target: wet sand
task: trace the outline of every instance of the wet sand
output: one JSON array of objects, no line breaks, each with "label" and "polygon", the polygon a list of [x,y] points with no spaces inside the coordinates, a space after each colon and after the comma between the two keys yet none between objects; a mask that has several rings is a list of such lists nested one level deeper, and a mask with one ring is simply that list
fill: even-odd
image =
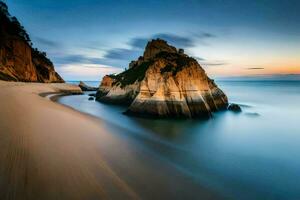
[{"label": "wet sand", "polygon": [[54,102],[40,94],[68,92],[72,93],[80,91],[78,87],[64,84],[14,83],[0,81],[0,196],[0,200],[13,199],[44,199],[166,199],[220,199],[213,192],[194,182],[192,178],[181,172],[173,166],[144,149],[142,145],[130,140],[126,136],[118,135],[110,132],[111,128],[103,121]]}]

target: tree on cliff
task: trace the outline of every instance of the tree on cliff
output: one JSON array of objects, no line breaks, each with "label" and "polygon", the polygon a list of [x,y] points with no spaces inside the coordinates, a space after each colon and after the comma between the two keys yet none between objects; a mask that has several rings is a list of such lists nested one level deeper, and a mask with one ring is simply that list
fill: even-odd
[{"label": "tree on cliff", "polygon": [[[48,60],[46,53],[33,48],[30,38],[25,29],[21,24],[16,17],[10,15],[8,7],[4,2],[0,0],[0,68],[0,80],[11,81],[17,81],[50,82],[64,82],[63,80],[55,70],[53,64],[49,58]],[[31,49],[31,54],[27,52]]]},{"label": "tree on cliff", "polygon": [[0,12],[6,14],[4,15],[9,15],[8,11],[8,7],[7,6],[4,2],[0,1]]},{"label": "tree on cliff", "polygon": [[1,34],[5,35],[9,34],[8,35],[18,36],[25,40],[30,45],[32,45],[31,42],[30,38],[28,34],[24,28],[20,23],[16,17],[11,17],[8,11],[8,8],[6,4],[2,1],[0,1],[0,25],[1,29],[0,30]]},{"label": "tree on cliff", "polygon": [[20,23],[16,17],[12,17],[11,20],[10,32],[14,35],[18,35],[24,39],[25,41],[29,42],[31,41],[29,36],[27,32],[26,32],[24,28]]}]

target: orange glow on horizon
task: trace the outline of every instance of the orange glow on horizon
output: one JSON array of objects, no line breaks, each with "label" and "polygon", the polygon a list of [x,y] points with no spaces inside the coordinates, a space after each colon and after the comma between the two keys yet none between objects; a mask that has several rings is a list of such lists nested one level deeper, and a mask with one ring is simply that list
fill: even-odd
[{"label": "orange glow on horizon", "polygon": [[246,76],[265,75],[277,75],[300,74],[300,64],[299,66],[279,67],[257,67],[257,70],[254,66],[251,70],[251,68],[246,68],[234,67],[226,66],[210,67],[206,67],[205,69],[208,75],[217,76]]}]

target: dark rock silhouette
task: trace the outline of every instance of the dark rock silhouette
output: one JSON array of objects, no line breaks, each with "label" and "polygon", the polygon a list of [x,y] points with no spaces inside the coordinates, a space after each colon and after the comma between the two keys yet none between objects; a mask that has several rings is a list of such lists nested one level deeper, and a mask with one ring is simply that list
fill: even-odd
[{"label": "dark rock silhouette", "polygon": [[242,111],[241,107],[237,104],[232,103],[232,105],[231,103],[228,107],[228,110],[235,112],[241,112]]}]

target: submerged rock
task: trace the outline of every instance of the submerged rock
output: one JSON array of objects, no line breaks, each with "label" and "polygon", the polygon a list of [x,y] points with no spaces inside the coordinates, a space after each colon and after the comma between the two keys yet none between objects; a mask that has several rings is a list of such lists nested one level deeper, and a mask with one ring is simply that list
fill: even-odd
[{"label": "submerged rock", "polygon": [[228,102],[226,95],[219,89],[212,79],[208,77],[203,69],[194,58],[186,56],[183,50],[177,51],[177,49],[169,45],[163,40],[158,39],[148,42],[143,56],[136,61],[131,62],[128,70],[116,75],[108,75],[104,77],[102,81],[96,96],[96,100],[111,103],[121,103],[130,105],[125,113],[146,116],[169,117],[184,117],[188,118],[205,117],[210,117],[212,112],[227,108]]},{"label": "submerged rock", "polygon": [[96,91],[99,89],[96,87],[92,87],[85,84],[84,82],[80,81],[79,85],[78,85],[81,89],[83,91]]},{"label": "submerged rock", "polygon": [[87,94],[89,95],[87,96],[96,97],[96,93],[90,93],[92,94]]},{"label": "submerged rock", "polygon": [[228,110],[235,112],[241,112],[242,111],[241,107],[237,104],[232,103],[232,105],[231,103],[228,107]]}]

